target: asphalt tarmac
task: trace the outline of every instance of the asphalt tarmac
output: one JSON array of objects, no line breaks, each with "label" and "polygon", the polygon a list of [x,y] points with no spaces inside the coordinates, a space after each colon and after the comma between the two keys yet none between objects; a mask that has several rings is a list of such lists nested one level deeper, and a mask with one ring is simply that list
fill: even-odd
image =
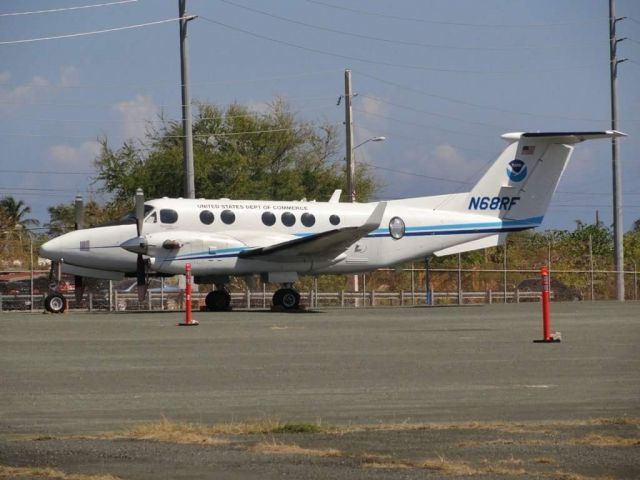
[{"label": "asphalt tarmac", "polygon": [[[200,326],[178,328],[183,313],[73,313],[62,315],[0,313],[0,437],[3,441],[21,435],[78,435],[122,429],[136,423],[168,419],[209,424],[260,419],[342,425],[396,423],[577,421],[598,418],[640,418],[640,303],[577,303],[552,304],[552,329],[562,331],[562,343],[547,344],[532,343],[542,336],[540,304],[424,308],[326,309],[296,314],[249,311],[193,314]],[[0,456],[0,463],[24,462],[29,449],[16,453],[15,445],[10,449],[17,456]],[[629,462],[638,462],[637,446]]]}]

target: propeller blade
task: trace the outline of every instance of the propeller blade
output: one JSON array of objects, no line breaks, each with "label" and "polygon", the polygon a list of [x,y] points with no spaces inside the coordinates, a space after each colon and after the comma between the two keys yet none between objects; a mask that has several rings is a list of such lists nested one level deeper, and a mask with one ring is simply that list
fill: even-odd
[{"label": "propeller blade", "polygon": [[144,218],[144,196],[142,188],[137,188],[135,196],[135,212],[137,227],[137,232],[138,236],[142,235],[143,224]]},{"label": "propeller blade", "polygon": [[75,230],[79,230],[84,228],[84,211],[83,198],[80,194],[75,197],[74,208],[74,214]]},{"label": "propeller blade", "polygon": [[143,301],[146,295],[147,288],[146,273],[146,268],[145,261],[142,254],[138,254],[137,259],[137,271],[136,269],[137,285],[138,299],[141,303]]}]

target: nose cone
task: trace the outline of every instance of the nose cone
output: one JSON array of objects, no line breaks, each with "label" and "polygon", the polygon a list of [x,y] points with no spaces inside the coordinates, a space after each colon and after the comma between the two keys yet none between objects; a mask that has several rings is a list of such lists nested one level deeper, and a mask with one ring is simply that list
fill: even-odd
[{"label": "nose cone", "polygon": [[51,260],[56,261],[60,259],[62,254],[62,248],[60,237],[50,240],[43,244],[40,248],[40,256]]},{"label": "nose cone", "polygon": [[147,253],[148,245],[145,237],[135,237],[128,240],[120,244],[120,247],[130,252],[139,254],[143,254]]}]

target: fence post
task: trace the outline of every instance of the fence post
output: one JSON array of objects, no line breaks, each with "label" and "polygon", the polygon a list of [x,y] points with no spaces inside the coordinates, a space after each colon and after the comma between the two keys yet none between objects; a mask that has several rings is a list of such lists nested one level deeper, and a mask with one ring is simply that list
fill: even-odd
[{"label": "fence post", "polygon": [[339,299],[341,308],[344,308],[345,303],[344,300],[344,291],[342,288],[339,293]]},{"label": "fence post", "polygon": [[404,306],[404,297],[405,293],[404,290],[401,290],[400,295],[400,306]]},{"label": "fence post", "polygon": [[488,292],[488,302],[491,306],[492,302],[492,292],[491,288]]},{"label": "fence post", "polygon": [[458,305],[462,305],[463,303],[462,281],[461,262],[461,253],[458,253],[458,270],[457,274],[458,290]]},{"label": "fence post", "polygon": [[503,286],[504,302],[506,305],[507,301],[507,244],[505,240],[505,243],[503,247]]},{"label": "fence post", "polygon": [[118,300],[117,298],[118,294],[117,290],[114,290],[113,293],[113,309],[116,310],[118,309]]},{"label": "fence post", "polygon": [[148,292],[148,308],[151,312],[152,308],[153,310],[152,305],[152,292]]},{"label": "fence post", "polygon": [[518,288],[516,288],[515,293],[515,299],[517,304],[521,303],[520,302],[520,293]]},{"label": "fence post", "polygon": [[89,312],[92,312],[93,310],[93,292],[89,292],[88,301],[88,306]]},{"label": "fence post", "polygon": [[262,308],[266,308],[266,283],[263,283],[262,300]]},{"label": "fence post", "polygon": [[414,262],[412,262],[411,267],[411,285],[412,301],[412,305],[415,305],[415,267]]},{"label": "fence post", "polygon": [[247,287],[246,293],[245,298],[246,296],[246,308],[249,309],[251,308],[251,292],[249,288]]},{"label": "fence post", "polygon": [[375,306],[375,290],[371,290],[370,297],[370,306]]}]

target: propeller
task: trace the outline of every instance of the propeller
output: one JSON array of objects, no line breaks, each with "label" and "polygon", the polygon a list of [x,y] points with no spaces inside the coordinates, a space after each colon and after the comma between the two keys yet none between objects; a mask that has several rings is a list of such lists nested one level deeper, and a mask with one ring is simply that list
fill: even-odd
[{"label": "propeller", "polygon": [[[144,208],[144,194],[142,188],[137,188],[135,196],[135,212],[137,231],[140,249],[146,250],[146,240],[143,236]],[[141,303],[146,296],[147,288],[147,284],[146,263],[141,252],[137,254],[136,271],[138,299]]]},{"label": "propeller", "polygon": [[[79,230],[84,228],[84,212],[83,197],[80,195],[76,195],[74,203],[74,229]],[[74,276],[75,297],[76,303],[79,304],[82,300],[84,292],[85,287],[83,277],[78,275]]]}]

